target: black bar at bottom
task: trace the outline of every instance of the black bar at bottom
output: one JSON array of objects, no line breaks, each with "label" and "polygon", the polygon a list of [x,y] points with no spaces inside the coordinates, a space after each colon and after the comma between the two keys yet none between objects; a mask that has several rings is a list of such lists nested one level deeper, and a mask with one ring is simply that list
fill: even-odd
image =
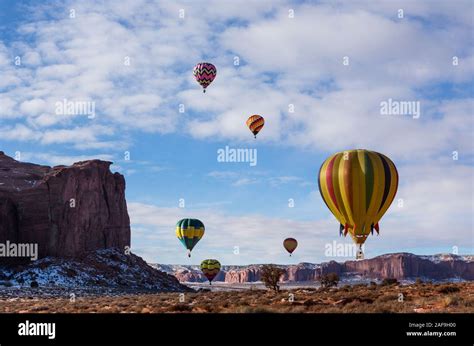
[{"label": "black bar at bottom", "polygon": [[[258,345],[313,345],[323,343],[333,345],[375,344],[380,345],[390,344],[437,345],[472,345],[474,341],[474,325],[472,315],[466,314],[0,314],[0,345],[21,344],[89,344],[124,344],[135,345],[152,343],[156,345],[184,344],[191,345]],[[39,323],[55,323],[55,339],[50,339],[46,336],[19,336],[19,324],[27,321]]]}]

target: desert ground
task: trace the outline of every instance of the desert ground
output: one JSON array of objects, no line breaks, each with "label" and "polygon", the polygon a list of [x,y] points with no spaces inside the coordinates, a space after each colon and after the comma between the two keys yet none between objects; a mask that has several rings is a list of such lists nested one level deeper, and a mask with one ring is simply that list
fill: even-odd
[{"label": "desert ground", "polygon": [[474,282],[464,282],[462,283],[418,283],[406,285],[359,284],[328,288],[318,288],[312,287],[287,289],[276,292],[261,288],[225,290],[216,289],[212,291],[201,287],[197,292],[182,293],[156,293],[132,291],[126,292],[56,289],[7,288],[0,290],[0,313],[7,313],[342,313],[408,313],[443,312],[454,313],[461,312],[474,313]]}]

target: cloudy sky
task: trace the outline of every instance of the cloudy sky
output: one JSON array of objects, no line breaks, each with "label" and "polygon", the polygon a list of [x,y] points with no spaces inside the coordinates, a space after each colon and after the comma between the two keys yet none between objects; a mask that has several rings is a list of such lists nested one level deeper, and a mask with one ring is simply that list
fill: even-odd
[{"label": "cloudy sky", "polygon": [[[332,259],[344,261],[353,256],[333,258],[325,255],[326,244],[351,242],[338,236],[338,223],[325,206],[319,194],[316,177],[321,163],[334,152],[356,148],[372,149],[390,157],[399,169],[400,183],[396,199],[380,223],[381,235],[368,238],[365,257],[398,251],[426,254],[454,252],[473,254],[473,185],[474,169],[473,132],[474,33],[472,1],[178,1],[72,1],[38,2],[0,0],[0,149],[22,161],[52,165],[67,164],[93,157],[113,161],[112,169],[126,175],[128,207],[132,223],[132,250],[152,263],[197,263],[206,258],[218,258],[223,264],[320,262]],[[186,217],[200,218],[206,226],[206,233],[189,258],[173,232],[176,220]],[[257,149],[257,165],[217,161],[217,150],[227,147]],[[204,95],[192,76],[193,65],[206,60],[217,66],[218,76]],[[419,103],[420,117],[409,114],[381,115],[381,103],[391,100]],[[62,101],[89,102],[95,106],[95,115],[57,113],[57,103]],[[244,122],[250,114],[262,114],[267,122],[255,141]],[[280,244],[285,237],[296,237],[300,244],[291,260]]]}]

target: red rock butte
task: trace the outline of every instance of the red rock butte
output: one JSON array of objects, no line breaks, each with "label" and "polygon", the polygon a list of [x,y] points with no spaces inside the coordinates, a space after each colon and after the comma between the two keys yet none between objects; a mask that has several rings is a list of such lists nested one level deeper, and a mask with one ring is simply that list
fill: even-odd
[{"label": "red rock butte", "polygon": [[122,249],[130,245],[130,224],[125,197],[125,178],[120,174],[109,171],[111,162],[96,160],[77,162],[70,166],[59,166],[51,167],[17,161],[0,151],[0,243],[4,243],[8,240],[15,243],[31,243],[38,244],[39,257],[53,256],[62,257],[78,257],[90,251],[114,247]]}]

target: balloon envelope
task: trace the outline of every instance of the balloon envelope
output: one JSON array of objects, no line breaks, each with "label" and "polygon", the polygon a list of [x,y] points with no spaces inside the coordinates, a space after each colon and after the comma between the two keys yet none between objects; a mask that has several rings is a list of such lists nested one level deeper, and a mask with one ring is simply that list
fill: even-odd
[{"label": "balloon envelope", "polygon": [[283,245],[286,250],[291,254],[293,253],[293,252],[297,247],[298,243],[296,239],[292,238],[288,238],[284,240]]},{"label": "balloon envelope", "polygon": [[204,224],[198,219],[194,219],[186,218],[187,219],[182,219],[177,222],[176,227],[176,235],[181,242],[186,248],[190,252],[199,241],[203,237],[205,230]]},{"label": "balloon envelope", "polygon": [[368,236],[374,229],[378,232],[378,223],[394,199],[398,186],[398,174],[394,163],[385,155],[372,151],[359,149],[336,153],[325,160],[320,169],[318,179],[319,189],[324,202],[340,223],[340,232],[344,231],[345,236],[348,232],[356,244],[362,245],[366,240]]},{"label": "balloon envelope", "polygon": [[217,73],[216,67],[213,64],[205,62],[200,62],[202,63],[199,63],[194,67],[193,72],[194,77],[199,84],[203,87],[203,92],[205,92],[206,88],[210,85],[215,78]]},{"label": "balloon envelope", "polygon": [[263,117],[259,115],[252,115],[247,119],[246,123],[251,132],[254,134],[254,135],[256,139],[256,135],[260,132],[263,127],[265,122]]},{"label": "balloon envelope", "polygon": [[201,262],[201,269],[203,273],[209,281],[210,282],[214,279],[219,272],[221,268],[221,264],[217,260],[213,259],[207,259]]}]

